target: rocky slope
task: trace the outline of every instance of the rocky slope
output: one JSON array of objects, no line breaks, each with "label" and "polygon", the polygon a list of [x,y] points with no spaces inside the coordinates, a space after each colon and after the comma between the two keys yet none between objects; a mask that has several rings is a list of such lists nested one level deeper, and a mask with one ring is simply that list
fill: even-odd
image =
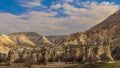
[{"label": "rocky slope", "polygon": [[0,34],[0,52],[4,52],[4,53],[8,52],[10,48],[15,48],[16,47],[16,43],[10,39],[8,35],[4,34]]},{"label": "rocky slope", "polygon": [[86,44],[87,37],[88,36],[83,33],[79,32],[75,33],[69,35],[64,38],[64,45],[79,45]]},{"label": "rocky slope", "polygon": [[14,32],[16,33],[7,34],[9,35],[5,34],[0,34],[0,48],[1,50],[6,48],[10,49],[8,48],[13,48],[21,46],[25,47],[23,46],[29,46],[27,47],[31,46],[29,47],[33,46],[32,47],[36,46],[49,45],[56,45],[54,43],[49,40],[48,39],[47,37],[39,35],[38,33],[32,32]]},{"label": "rocky slope", "polygon": [[119,47],[120,42],[119,44],[120,40],[120,10],[110,16],[102,22],[88,30],[87,32],[86,30],[86,33],[88,36],[94,38],[92,39],[100,42],[107,41],[108,41],[112,43],[114,45],[118,45]]},{"label": "rocky slope", "polygon": [[[109,48],[108,52],[107,52],[110,57],[111,54],[111,58],[112,57],[116,60],[120,60],[120,54],[119,56],[120,51],[119,47],[120,49],[120,10],[110,16],[102,22],[88,30],[87,32],[86,30],[86,33],[88,36],[92,41],[97,43],[97,45],[100,45],[106,43],[104,42],[108,42],[110,47]],[[104,45],[103,48],[105,47]],[[106,49],[105,51],[107,51]]]},{"label": "rocky slope", "polygon": [[15,34],[17,35],[12,34],[10,35],[9,36],[13,42],[14,42],[18,45],[25,45],[23,46],[28,45],[30,45],[35,46],[36,44],[32,41],[29,39],[30,38],[23,34]]},{"label": "rocky slope", "polygon": [[52,36],[46,36],[47,39],[48,37],[48,41],[49,40],[57,45],[61,45],[59,44],[63,43],[64,39],[67,35],[56,35]]},{"label": "rocky slope", "polygon": [[10,39],[8,35],[4,34],[0,34],[0,44],[3,45],[8,46],[6,45],[12,46],[16,45],[16,43]]},{"label": "rocky slope", "polygon": [[40,45],[48,45],[46,44],[51,45],[55,45],[53,43],[48,40],[45,36],[42,36],[37,33],[33,32],[15,32],[17,33],[13,33],[9,35],[10,38],[19,45],[19,44],[22,45],[33,45],[31,46]]},{"label": "rocky slope", "polygon": [[[94,59],[96,58],[105,62],[106,61],[112,63],[110,62],[114,62],[114,59],[120,60],[120,58],[117,57],[120,57],[118,53],[120,53],[120,49],[119,51],[120,45],[120,11],[117,11],[117,12],[113,14],[106,19],[102,22],[88,30],[84,33],[76,33],[69,35],[64,39],[65,41],[64,40],[64,45],[81,45],[82,48],[82,51],[84,51],[80,53],[83,53],[82,60],[89,60],[90,62],[90,59]],[[85,45],[82,46],[82,44],[83,44]],[[96,59],[95,61],[97,61]]]}]

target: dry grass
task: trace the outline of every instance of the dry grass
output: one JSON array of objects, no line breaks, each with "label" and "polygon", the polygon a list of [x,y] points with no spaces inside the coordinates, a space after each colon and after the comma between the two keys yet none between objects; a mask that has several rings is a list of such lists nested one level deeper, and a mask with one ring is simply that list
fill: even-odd
[{"label": "dry grass", "polygon": [[[46,65],[32,65],[32,67],[31,68],[63,68],[72,67],[77,65],[79,64],[72,64],[66,63],[68,64],[62,63],[57,62],[57,64],[55,61],[54,63],[50,63]],[[17,63],[18,64],[13,64],[9,66],[0,66],[0,68],[30,68],[30,67],[24,65],[26,64],[21,64]]]},{"label": "dry grass", "polygon": [[[32,67],[31,68],[120,68],[120,63],[113,63],[111,64],[101,63],[91,64],[93,65],[88,64],[84,65],[86,64],[75,64],[65,63],[56,62],[52,63],[48,63],[47,65],[32,65]],[[0,68],[30,68],[30,67],[24,65],[26,64],[21,64],[17,63],[18,64],[13,64],[10,66],[0,66]]]}]

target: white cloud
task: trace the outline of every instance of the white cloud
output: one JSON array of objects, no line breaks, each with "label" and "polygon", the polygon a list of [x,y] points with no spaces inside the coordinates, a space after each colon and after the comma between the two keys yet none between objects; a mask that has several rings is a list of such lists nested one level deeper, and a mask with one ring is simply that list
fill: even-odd
[{"label": "white cloud", "polygon": [[47,30],[53,31],[51,30],[56,30],[60,29],[60,27],[55,25],[56,21],[54,18],[51,17],[56,16],[57,13],[55,12],[44,12],[32,11],[30,12],[29,12],[25,14],[18,16],[8,13],[0,13],[0,23],[1,21],[0,26],[1,27],[0,32],[5,33],[7,33],[19,31],[33,31],[38,32],[42,34],[45,33],[47,34],[48,31]]},{"label": "white cloud", "polygon": [[69,2],[67,3],[72,2],[73,2],[73,0],[65,0],[65,2]]},{"label": "white cloud", "polygon": [[77,24],[78,22],[78,25],[82,27],[81,25],[82,25],[86,26],[82,28],[85,30],[99,23],[109,16],[110,15],[117,11],[119,8],[119,6],[114,4],[115,3],[104,2],[100,3],[94,2],[84,2],[83,5],[83,7],[86,7],[84,8],[76,8],[73,6],[67,3],[66,2],[63,6],[64,10],[65,13],[69,15],[71,19],[75,21]]},{"label": "white cloud", "polygon": [[89,4],[87,3],[85,3],[82,5],[86,7],[84,8],[85,7],[81,8],[77,8],[67,3],[65,3],[62,5],[63,11],[64,12],[70,16],[65,17],[55,18],[54,15],[55,17],[58,13],[54,11],[52,11],[52,10],[48,12],[42,11],[31,11],[27,13],[25,13],[19,16],[8,13],[0,13],[0,29],[1,27],[0,32],[3,33],[9,33],[19,31],[32,31],[32,32],[34,31],[44,35],[57,34],[67,34],[80,31],[83,31],[100,22],[106,18],[110,15],[114,13],[114,12],[118,10],[118,5],[116,5],[113,3],[106,2],[98,3],[94,2],[90,2]]},{"label": "white cloud", "polygon": [[57,9],[61,8],[62,5],[60,4],[55,4],[51,5],[52,10],[53,9]]},{"label": "white cloud", "polygon": [[35,0],[31,1],[27,0],[21,0],[19,1],[21,4],[21,6],[30,8],[40,6],[42,6],[41,1],[42,0]]}]

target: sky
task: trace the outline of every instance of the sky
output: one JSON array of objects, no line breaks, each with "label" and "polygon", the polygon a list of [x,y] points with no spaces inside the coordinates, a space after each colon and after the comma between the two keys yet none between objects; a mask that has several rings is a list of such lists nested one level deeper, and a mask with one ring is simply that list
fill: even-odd
[{"label": "sky", "polygon": [[15,32],[36,32],[42,35],[63,35],[78,32],[83,32],[86,30],[87,30],[92,27],[101,22],[109,16],[119,10],[120,4],[120,0],[0,0],[0,34],[3,33],[7,34]]}]

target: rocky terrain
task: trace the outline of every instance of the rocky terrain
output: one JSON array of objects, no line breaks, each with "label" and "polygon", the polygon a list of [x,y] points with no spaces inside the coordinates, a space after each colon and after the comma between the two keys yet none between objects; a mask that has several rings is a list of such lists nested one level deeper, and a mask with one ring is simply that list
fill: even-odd
[{"label": "rocky terrain", "polygon": [[[7,65],[9,65],[13,63],[24,63],[28,66],[32,64],[41,64],[45,65],[50,62],[63,62],[78,63],[82,63],[86,64],[103,62],[104,63],[115,63],[115,62],[120,60],[120,18],[120,11],[118,11],[112,15],[99,24],[84,32],[79,32],[67,35],[63,35],[59,36],[58,35],[54,36],[44,36],[37,34],[39,33],[31,32],[19,32],[8,34],[9,35],[4,34],[0,34],[0,49],[1,53],[0,54],[1,62],[4,60]],[[8,53],[4,53],[5,51],[6,49]],[[7,55],[4,55],[5,54]]]},{"label": "rocky terrain", "polygon": [[[43,45],[47,44],[51,45],[49,44],[54,45],[53,43],[49,41],[46,37],[38,34],[39,33],[31,32],[17,32],[15,33],[9,34],[9,37],[15,42],[19,45],[31,45],[35,46],[36,45],[42,45],[45,44]],[[26,44],[24,44],[24,43],[25,43]]]},{"label": "rocky terrain", "polygon": [[59,45],[64,42],[64,38],[68,35],[55,35],[51,36],[47,36],[45,37],[49,39],[47,40],[49,40],[54,43],[54,44]]},{"label": "rocky terrain", "polygon": [[120,18],[119,20],[120,16],[120,11],[117,11],[117,12],[110,16],[102,22],[97,25],[86,31],[86,34],[93,39],[93,37],[95,41],[100,41],[98,42],[102,41],[100,42],[105,41],[110,41],[115,47],[115,45],[119,45],[120,43],[119,44],[120,40]]}]

